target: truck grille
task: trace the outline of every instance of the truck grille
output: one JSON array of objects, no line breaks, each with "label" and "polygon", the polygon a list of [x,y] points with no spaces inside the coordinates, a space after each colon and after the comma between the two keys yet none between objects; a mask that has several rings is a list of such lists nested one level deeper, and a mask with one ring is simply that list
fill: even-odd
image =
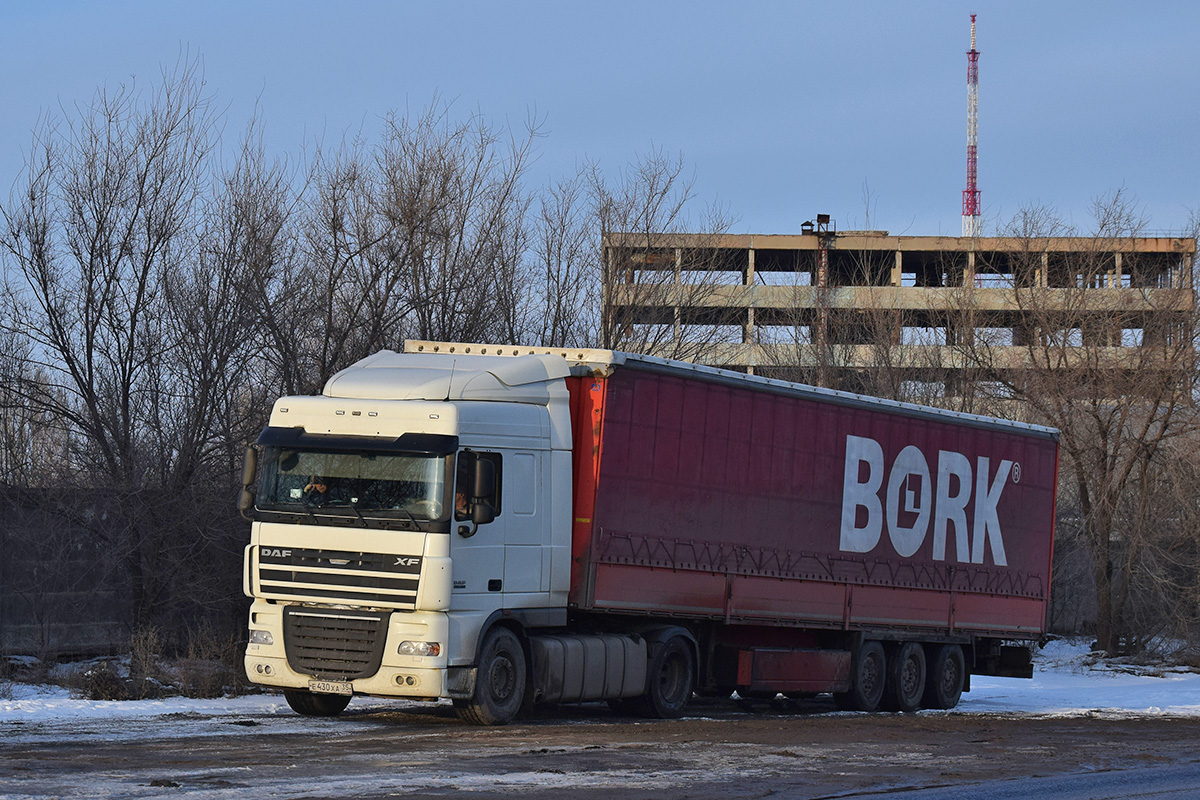
[{"label": "truck grille", "polygon": [[297,672],[321,677],[347,680],[371,676],[377,673],[382,660],[390,612],[362,612],[304,607],[284,607],[284,643],[289,665]]},{"label": "truck grille", "polygon": [[258,551],[258,587],[262,596],[270,598],[312,600],[323,602],[344,602],[409,610],[415,609],[422,557],[332,550],[259,546]]}]

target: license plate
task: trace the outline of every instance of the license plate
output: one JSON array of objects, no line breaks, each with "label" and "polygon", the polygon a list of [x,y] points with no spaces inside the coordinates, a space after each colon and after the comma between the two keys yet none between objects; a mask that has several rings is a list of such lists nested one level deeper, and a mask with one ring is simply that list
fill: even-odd
[{"label": "license plate", "polygon": [[314,693],[344,695],[351,695],[353,692],[352,684],[348,682],[328,681],[309,681],[309,690]]}]

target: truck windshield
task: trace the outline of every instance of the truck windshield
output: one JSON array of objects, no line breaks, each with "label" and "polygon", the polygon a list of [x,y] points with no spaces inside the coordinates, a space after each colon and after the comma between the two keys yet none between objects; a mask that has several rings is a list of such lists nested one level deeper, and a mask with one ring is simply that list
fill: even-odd
[{"label": "truck windshield", "polygon": [[297,449],[269,447],[265,451],[264,465],[257,503],[258,508],[285,511],[323,511],[348,515],[387,512],[386,516],[432,520],[443,517],[448,458],[440,456]]}]

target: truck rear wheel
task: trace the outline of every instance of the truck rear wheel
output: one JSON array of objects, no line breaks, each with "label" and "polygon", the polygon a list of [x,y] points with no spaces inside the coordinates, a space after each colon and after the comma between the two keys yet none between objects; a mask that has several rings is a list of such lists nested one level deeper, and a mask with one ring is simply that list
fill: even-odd
[{"label": "truck rear wheel", "polygon": [[881,707],[891,711],[912,712],[917,710],[920,706],[926,683],[926,667],[924,649],[918,642],[904,642],[894,650],[888,662],[887,679]]},{"label": "truck rear wheel", "polygon": [[695,677],[695,664],[690,643],[681,636],[674,636],[666,641],[652,656],[648,665],[646,693],[635,699],[635,709],[640,716],[665,719],[681,717],[691,695]]},{"label": "truck rear wheel", "polygon": [[924,707],[935,709],[950,709],[955,707],[960,700],[964,685],[966,672],[964,655],[961,646],[954,644],[934,646],[931,652],[931,659],[928,670],[922,702]]},{"label": "truck rear wheel", "polygon": [[460,718],[468,722],[480,725],[503,725],[515,718],[524,701],[527,678],[526,661],[521,642],[511,630],[501,627],[495,627],[487,634],[479,653],[477,674],[473,696],[470,700],[454,701]]},{"label": "truck rear wheel", "polygon": [[886,680],[886,661],[882,645],[875,641],[864,641],[855,655],[852,667],[851,686],[848,691],[834,695],[838,707],[844,710],[873,711],[877,709],[883,694]]},{"label": "truck rear wheel", "polygon": [[341,713],[347,706],[351,699],[351,695],[314,694],[305,690],[284,690],[284,696],[289,706],[297,713],[305,716],[322,717],[333,717]]}]

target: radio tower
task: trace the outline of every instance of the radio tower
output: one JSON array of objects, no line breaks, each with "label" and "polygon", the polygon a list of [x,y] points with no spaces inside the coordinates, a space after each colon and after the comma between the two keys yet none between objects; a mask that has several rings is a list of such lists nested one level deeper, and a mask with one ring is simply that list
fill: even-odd
[{"label": "radio tower", "polygon": [[967,53],[968,116],[967,121],[967,154],[966,187],[962,195],[962,237],[978,237],[981,233],[980,204],[980,192],[977,186],[977,114],[978,92],[978,53],[976,46],[975,14],[971,14],[971,48]]}]

